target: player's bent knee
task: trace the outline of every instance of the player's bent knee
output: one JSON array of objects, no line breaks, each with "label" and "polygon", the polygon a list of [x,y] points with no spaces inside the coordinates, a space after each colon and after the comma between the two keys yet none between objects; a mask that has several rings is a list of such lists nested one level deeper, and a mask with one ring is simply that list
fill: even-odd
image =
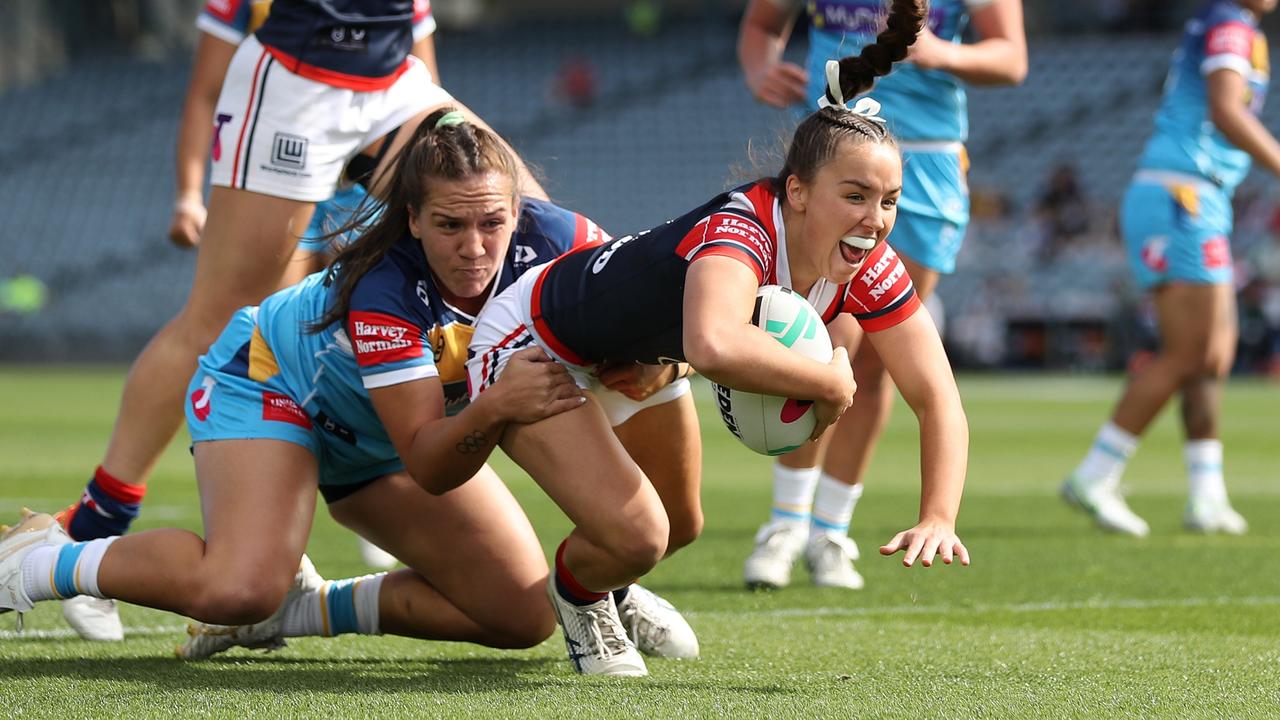
[{"label": "player's bent knee", "polygon": [[704,524],[704,518],[700,508],[684,513],[674,515],[669,518],[670,528],[666,552],[667,556],[694,542],[701,534]]},{"label": "player's bent knee", "polygon": [[615,561],[629,572],[638,576],[648,572],[662,559],[666,552],[670,529],[664,515],[647,523],[617,529],[606,542],[605,549]]},{"label": "player's bent knee", "polygon": [[226,625],[242,625],[260,622],[271,616],[280,606],[288,589],[282,587],[278,589],[261,583],[230,583],[220,582],[206,587],[195,595],[186,612],[189,617],[202,622]]}]

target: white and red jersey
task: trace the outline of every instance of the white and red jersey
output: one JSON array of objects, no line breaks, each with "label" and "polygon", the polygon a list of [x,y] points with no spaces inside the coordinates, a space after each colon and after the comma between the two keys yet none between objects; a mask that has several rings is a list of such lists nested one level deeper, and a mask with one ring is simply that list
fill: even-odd
[{"label": "white and red jersey", "polygon": [[[761,285],[777,284],[792,289],[780,201],[767,179],[719,195],[702,206],[659,227],[604,244],[584,247],[558,259],[541,274],[533,291],[530,312],[536,334],[563,360],[582,366],[616,362],[658,363],[685,360],[682,343],[684,287],[688,265],[703,257],[715,255],[733,258],[750,267]],[[806,296],[828,324],[842,313],[852,314],[869,333],[900,324],[921,305],[903,263],[889,245],[882,243],[872,251],[850,283],[836,285],[820,278]]]},{"label": "white and red jersey", "polygon": [[200,30],[236,45],[253,32],[273,56],[293,73],[333,86],[360,91],[382,90],[390,86],[407,68],[407,58],[415,42],[432,34],[436,26],[429,0],[227,0],[207,0],[196,25]]}]

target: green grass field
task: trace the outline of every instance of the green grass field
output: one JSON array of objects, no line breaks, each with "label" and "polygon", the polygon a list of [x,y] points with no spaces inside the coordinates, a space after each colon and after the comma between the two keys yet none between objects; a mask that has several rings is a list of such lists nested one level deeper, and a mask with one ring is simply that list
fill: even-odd
[{"label": "green grass field", "polygon": [[[7,718],[241,716],[588,717],[1277,717],[1280,709],[1280,387],[1254,381],[1232,383],[1224,418],[1228,479],[1235,503],[1253,525],[1241,538],[1192,536],[1179,527],[1185,488],[1178,432],[1169,412],[1152,431],[1126,475],[1133,507],[1153,525],[1150,539],[1103,536],[1056,498],[1057,481],[1079,459],[1118,391],[1117,379],[981,376],[961,378],[972,430],[972,458],[959,531],[973,554],[973,566],[904,569],[898,560],[875,556],[875,547],[914,522],[918,483],[914,419],[899,406],[853,521],[868,587],[859,592],[813,589],[800,569],[794,587],[771,594],[751,594],[740,587],[741,565],[769,505],[769,461],[740,447],[712,414],[704,414],[706,531],[700,540],[656,569],[644,582],[680,606],[700,636],[703,658],[689,662],[652,660],[646,680],[583,678],[573,675],[558,635],[533,650],[513,652],[383,637],[291,640],[288,649],[266,655],[237,650],[209,663],[183,664],[171,657],[184,621],[176,616],[126,605],[122,611],[130,638],[122,644],[90,644],[69,637],[56,605],[46,603],[27,616],[27,636],[14,634],[11,615],[0,616],[0,707]],[[15,517],[22,504],[51,511],[79,494],[107,439],[123,373],[121,369],[9,369],[0,370],[0,519]],[[200,529],[191,464],[181,437],[158,467],[138,529],[169,524]],[[362,573],[355,542],[320,510],[309,553],[329,578]],[[495,460],[550,549],[568,528],[564,517],[523,474],[500,457]]]}]

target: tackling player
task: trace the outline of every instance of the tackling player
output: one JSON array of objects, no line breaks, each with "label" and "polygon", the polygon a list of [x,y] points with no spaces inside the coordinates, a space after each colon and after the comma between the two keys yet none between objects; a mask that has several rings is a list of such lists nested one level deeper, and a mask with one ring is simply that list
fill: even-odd
[{"label": "tackling player", "polygon": [[[370,208],[358,223],[382,212],[357,241],[340,251],[332,268],[236,313],[189,383],[186,406],[206,536],[168,529],[74,543],[48,515],[32,515],[0,541],[0,608],[28,611],[35,602],[81,594],[108,597],[184,614],[209,624],[196,626],[179,655],[197,659],[234,645],[275,646],[289,636],[385,633],[524,648],[545,640],[555,626],[542,590],[549,571],[528,519],[484,460],[509,422],[531,422],[581,405],[584,399],[565,370],[534,348],[515,356],[505,378],[485,397],[469,403],[464,364],[474,316],[490,298],[529,269],[603,235],[594,222],[544,201],[520,197],[516,161],[495,134],[466,121],[461,112],[440,110],[425,118],[398,155],[385,208]],[[299,563],[311,525],[318,485],[335,520],[397,555],[410,569],[325,583]],[[652,602],[636,614],[633,632],[646,638],[670,635],[669,629],[648,625],[670,608],[652,593],[634,587],[634,603]]]}]

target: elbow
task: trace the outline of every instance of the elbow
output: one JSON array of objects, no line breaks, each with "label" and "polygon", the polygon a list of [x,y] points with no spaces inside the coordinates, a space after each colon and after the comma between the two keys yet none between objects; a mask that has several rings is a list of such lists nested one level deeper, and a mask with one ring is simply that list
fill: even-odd
[{"label": "elbow", "polygon": [[1019,86],[1024,83],[1028,75],[1029,70],[1027,61],[1024,56],[1020,61],[1011,67],[1006,78],[1008,86]]},{"label": "elbow", "polygon": [[720,374],[726,363],[726,355],[723,351],[724,343],[719,342],[714,338],[703,334],[690,337],[686,337],[684,341],[685,359],[697,372],[713,380]]}]

